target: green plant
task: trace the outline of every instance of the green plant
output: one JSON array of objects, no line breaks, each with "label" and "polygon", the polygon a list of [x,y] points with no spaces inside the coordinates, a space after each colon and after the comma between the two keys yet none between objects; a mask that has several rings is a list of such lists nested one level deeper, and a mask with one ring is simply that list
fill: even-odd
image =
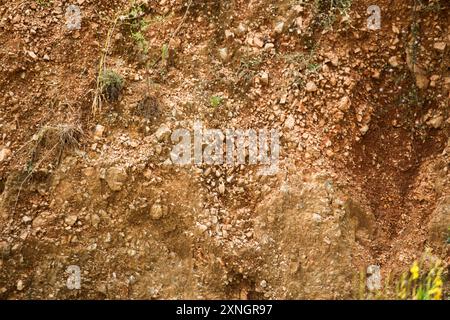
[{"label": "green plant", "polygon": [[115,30],[117,24],[121,16],[118,14],[113,21],[111,26],[108,31],[105,41],[104,47],[102,49],[102,54],[99,61],[98,71],[96,81],[96,87],[94,91],[94,95],[91,110],[94,115],[97,111],[101,110],[102,104],[102,91],[103,87],[102,82],[102,77],[106,69],[106,61],[109,50],[111,44],[111,40]]},{"label": "green plant", "polygon": [[265,58],[261,55],[257,55],[249,54],[248,52],[244,52],[243,56],[241,57],[239,62],[239,66],[237,70],[237,79],[238,79],[236,87],[238,91],[243,92],[251,85],[252,81],[257,73],[259,67],[263,62]]},{"label": "green plant", "polygon": [[321,66],[316,62],[315,49],[316,48],[313,48],[306,53],[301,52],[297,53],[289,54],[282,56],[285,62],[296,65],[299,69],[302,69],[307,68],[308,71],[315,72]]},{"label": "green plant", "polygon": [[123,88],[124,82],[123,78],[116,72],[110,69],[106,69],[101,73],[100,78],[100,83],[101,93],[105,96],[108,101],[114,101],[118,100],[120,92]]},{"label": "green plant", "polygon": [[290,84],[290,85],[292,88],[301,89],[305,88],[306,85],[305,80],[300,77],[301,76],[296,76],[292,81]]},{"label": "green plant", "polygon": [[251,69],[256,68],[263,63],[261,56],[246,56],[240,60],[240,66],[245,69]]},{"label": "green plant", "polygon": [[416,20],[415,19],[413,23],[411,26],[411,33],[412,39],[411,44],[409,50],[410,50],[412,67],[413,71],[415,69],[417,62],[417,57],[419,53],[420,45],[418,39],[420,31],[419,25],[418,24]]},{"label": "green plant", "polygon": [[46,7],[50,5],[51,3],[52,5],[53,0],[35,0],[36,3],[41,6]]},{"label": "green plant", "polygon": [[423,11],[426,12],[431,12],[435,13],[440,12],[444,8],[441,4],[439,0],[435,1],[429,1],[428,3],[424,3],[424,1],[422,0],[418,0],[418,2],[422,8]]},{"label": "green plant", "polygon": [[334,6],[339,12],[340,14],[344,16],[348,16],[348,12],[350,9],[353,0],[332,0],[332,2]]},{"label": "green plant", "polygon": [[163,23],[175,13],[171,12],[167,15],[156,15],[152,17],[148,23],[150,25],[158,23]]},{"label": "green plant", "polygon": [[335,14],[326,13],[318,14],[319,24],[323,29],[329,29],[335,23],[336,19],[336,18]]},{"label": "green plant", "polygon": [[315,0],[315,5],[319,10],[319,12],[330,12],[334,13],[334,12],[338,11],[339,13],[344,15],[348,13],[349,8],[350,9],[353,0]]},{"label": "green plant", "polygon": [[148,43],[144,35],[145,30],[148,28],[149,24],[144,18],[145,16],[145,12],[144,8],[142,4],[138,5],[137,4],[133,4],[124,19],[124,21],[128,22],[129,29],[131,37],[136,44],[140,51],[141,51],[145,54],[149,53],[148,52]]},{"label": "green plant", "polygon": [[211,107],[215,108],[220,106],[223,102],[223,98],[220,96],[215,95],[210,98],[210,103]]},{"label": "green plant", "polygon": [[439,262],[437,262],[428,269],[424,266],[423,261],[419,262],[415,261],[407,273],[403,273],[397,286],[397,297],[400,299],[425,300],[442,300],[443,283],[442,276],[443,268]]},{"label": "green plant", "polygon": [[445,270],[442,261],[436,258],[431,255],[431,250],[427,249],[421,259],[414,261],[408,271],[403,272],[400,276],[394,277],[388,274],[384,283],[378,291],[366,292],[366,280],[365,273],[360,272],[360,278],[358,294],[360,299],[375,299],[416,300],[442,300],[445,294],[444,289]]},{"label": "green plant", "polygon": [[397,103],[401,105],[403,105],[409,108],[409,110],[413,110],[412,107],[419,107],[423,105],[424,101],[424,100],[420,95],[419,89],[418,88],[415,82],[412,82],[409,88],[406,89],[403,93],[398,96]]},{"label": "green plant", "polygon": [[339,14],[347,18],[349,17],[349,11],[352,4],[352,0],[314,0],[314,8],[317,12],[316,19],[316,23],[323,28],[326,29],[332,26],[336,20],[336,15]]},{"label": "green plant", "polygon": [[147,55],[148,51],[148,43],[145,38],[141,31],[137,31],[139,32],[132,32],[131,35],[132,38],[135,42],[140,51]]},{"label": "green plant", "polygon": [[317,73],[317,72],[321,67],[321,65],[317,63],[312,62],[307,65],[307,73]]},{"label": "green plant", "polygon": [[161,57],[162,61],[166,61],[169,57],[169,48],[168,44],[164,44],[161,49]]},{"label": "green plant", "polygon": [[296,52],[298,53],[287,54],[282,56],[283,60],[285,60],[286,63],[299,65],[302,64],[304,65],[306,60],[305,55],[302,53],[300,53]]}]

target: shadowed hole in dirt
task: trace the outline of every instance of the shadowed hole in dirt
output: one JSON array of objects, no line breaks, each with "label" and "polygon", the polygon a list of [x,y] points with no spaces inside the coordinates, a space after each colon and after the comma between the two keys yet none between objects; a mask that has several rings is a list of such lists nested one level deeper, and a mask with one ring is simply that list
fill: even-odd
[{"label": "shadowed hole in dirt", "polygon": [[[377,107],[370,123],[370,130],[360,141],[355,143],[353,147],[353,162],[351,169],[362,183],[362,189],[368,199],[374,216],[385,228],[388,237],[392,239],[398,234],[402,215],[409,214],[409,208],[413,200],[410,195],[411,189],[418,174],[418,171],[424,160],[443,151],[446,140],[444,132],[419,125],[421,119],[436,103],[430,100],[415,104],[399,104],[396,97],[381,95],[374,103]],[[400,86],[405,88],[401,94],[411,89],[411,83]],[[355,92],[364,91],[356,89]],[[361,96],[357,100],[365,98]]]},{"label": "shadowed hole in dirt", "polygon": [[159,103],[156,97],[147,95],[143,99],[138,102],[135,110],[135,114],[144,118],[151,121],[151,123],[155,123],[161,117],[162,113],[162,111]]},{"label": "shadowed hole in dirt", "polygon": [[238,299],[261,300],[265,298],[262,292],[257,292],[255,288],[256,288],[256,284],[254,280],[245,277],[241,274],[237,273],[231,276],[232,281],[228,284],[225,290],[228,297],[232,299]]},{"label": "shadowed hole in dirt", "polygon": [[5,180],[4,178],[0,178],[0,195],[4,192],[5,188]]}]

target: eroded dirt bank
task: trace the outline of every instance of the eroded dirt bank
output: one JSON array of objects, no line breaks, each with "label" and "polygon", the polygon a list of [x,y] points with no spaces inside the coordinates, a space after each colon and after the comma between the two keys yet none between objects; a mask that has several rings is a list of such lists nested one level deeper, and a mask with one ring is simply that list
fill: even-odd
[{"label": "eroded dirt bank", "polygon": [[[232,0],[92,1],[0,1],[0,295],[0,299],[129,298],[349,299],[361,298],[361,276],[370,264],[380,266],[382,278],[403,272],[430,247],[432,259],[441,259],[448,269],[450,213],[450,143],[449,134],[450,62],[449,1],[376,1],[381,10],[381,29],[367,30],[367,8],[374,3],[365,0],[319,1]],[[196,120],[208,129],[276,129],[281,133],[279,171],[271,176],[258,176],[259,165],[215,165],[179,166],[168,162],[172,148],[171,133],[180,128],[192,129]],[[66,25],[66,9],[71,3],[79,6],[82,16],[81,29],[69,31]],[[100,93],[98,84],[100,60],[104,70],[111,70],[122,79]],[[81,269],[81,289],[68,289],[66,268],[75,265]]]}]

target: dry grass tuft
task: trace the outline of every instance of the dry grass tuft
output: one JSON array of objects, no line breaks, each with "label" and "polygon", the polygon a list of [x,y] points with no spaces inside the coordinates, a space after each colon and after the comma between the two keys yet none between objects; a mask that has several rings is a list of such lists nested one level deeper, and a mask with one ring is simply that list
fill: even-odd
[{"label": "dry grass tuft", "polygon": [[54,126],[45,126],[40,129],[24,147],[31,146],[27,152],[28,161],[24,170],[24,177],[21,181],[18,190],[14,207],[15,210],[22,189],[24,185],[38,169],[42,169],[46,165],[52,167],[58,166],[61,162],[63,155],[66,150],[75,149],[80,147],[80,140],[84,133],[80,126],[72,124],[61,124]]}]

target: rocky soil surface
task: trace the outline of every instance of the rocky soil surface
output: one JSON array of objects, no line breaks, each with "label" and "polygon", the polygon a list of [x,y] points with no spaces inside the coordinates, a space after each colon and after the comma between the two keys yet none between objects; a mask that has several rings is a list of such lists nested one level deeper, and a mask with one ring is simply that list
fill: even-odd
[{"label": "rocky soil surface", "polygon": [[[369,266],[378,266],[383,279],[401,274],[430,247],[433,258],[442,260],[448,274],[450,229],[450,31],[450,3],[446,0],[376,0],[381,10],[380,30],[367,29],[368,8],[374,1],[228,0],[156,0],[138,1],[114,0],[0,0],[0,225],[0,299],[344,299],[359,299],[361,280]],[[276,129],[280,134],[279,172],[264,177],[258,174],[261,165],[178,165],[171,163],[172,133],[179,128],[192,129],[197,120],[209,129]],[[99,74],[107,68],[122,78],[108,92],[99,92]],[[80,267],[81,288],[73,290],[67,284],[69,266]],[[80,9],[81,25],[70,25],[70,4]]]}]

